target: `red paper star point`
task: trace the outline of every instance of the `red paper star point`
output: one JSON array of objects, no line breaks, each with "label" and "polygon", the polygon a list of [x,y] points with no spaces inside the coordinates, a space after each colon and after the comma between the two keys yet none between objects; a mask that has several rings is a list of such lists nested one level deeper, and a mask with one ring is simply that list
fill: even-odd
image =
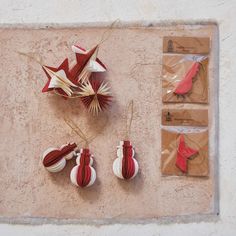
[{"label": "red paper star point", "polygon": [[63,95],[64,96],[71,96],[72,92],[71,86],[72,87],[77,87],[77,83],[73,80],[72,80],[70,75],[69,70],[68,58],[66,58],[58,68],[51,67],[47,66],[43,66],[43,69],[46,74],[48,78],[48,80],[46,84],[42,90],[42,92],[46,92],[51,91],[55,89],[58,93]]},{"label": "red paper star point", "polygon": [[77,45],[73,45],[72,48],[76,55],[76,63],[70,71],[71,78],[76,81],[83,83],[83,82],[87,82],[92,72],[102,72],[106,71],[106,68],[104,64],[97,58],[98,50],[99,49],[98,45],[96,46],[92,49],[88,51]]}]

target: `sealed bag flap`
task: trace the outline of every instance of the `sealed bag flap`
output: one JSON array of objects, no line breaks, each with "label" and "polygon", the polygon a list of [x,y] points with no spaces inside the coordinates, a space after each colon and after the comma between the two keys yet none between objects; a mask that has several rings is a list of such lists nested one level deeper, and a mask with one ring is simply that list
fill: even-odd
[{"label": "sealed bag flap", "polygon": [[163,52],[166,53],[171,53],[190,54],[208,54],[210,51],[210,38],[196,37],[174,37],[168,36],[163,38]]},{"label": "sealed bag flap", "polygon": [[199,126],[201,127],[208,126],[208,110],[206,109],[163,109],[162,112],[162,125],[171,126]]}]

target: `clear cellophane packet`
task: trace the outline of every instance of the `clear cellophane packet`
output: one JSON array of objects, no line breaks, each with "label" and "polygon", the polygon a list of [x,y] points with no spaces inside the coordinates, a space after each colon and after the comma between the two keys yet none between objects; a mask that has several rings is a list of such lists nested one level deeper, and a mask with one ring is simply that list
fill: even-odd
[{"label": "clear cellophane packet", "polygon": [[162,109],[162,129],[161,133],[162,141],[161,164],[161,169],[162,175],[175,175],[179,176],[183,175],[188,176],[196,176],[203,177],[208,176],[208,109],[169,109],[165,108],[167,109]]},{"label": "clear cellophane packet", "polygon": [[[195,61],[186,59],[186,55],[164,55],[162,63],[162,99],[164,103],[172,102],[173,103],[208,103],[208,63],[209,59],[207,58],[199,63],[199,69],[196,75],[191,78],[191,76],[187,78],[188,74],[194,66]],[[175,91],[181,90],[182,91],[179,93]],[[186,82],[184,85],[183,81],[185,80]],[[180,86],[182,82],[184,86]]]},{"label": "clear cellophane packet", "polygon": [[[208,130],[194,130],[186,132],[178,130],[170,130],[162,129],[161,134],[162,139],[161,158],[161,172],[163,176],[175,175],[178,176],[186,176],[207,177],[209,174],[208,146]],[[187,160],[187,169],[185,173],[180,169],[176,163],[177,159],[177,154],[181,137],[181,135],[184,140],[186,147],[190,148],[197,151],[197,154]]]},{"label": "clear cellophane packet", "polygon": [[164,53],[162,63],[162,101],[165,103],[201,103],[205,104],[208,103],[208,70],[209,58],[208,54],[210,49],[210,42],[209,38],[183,37],[165,37],[163,43],[163,51]]}]

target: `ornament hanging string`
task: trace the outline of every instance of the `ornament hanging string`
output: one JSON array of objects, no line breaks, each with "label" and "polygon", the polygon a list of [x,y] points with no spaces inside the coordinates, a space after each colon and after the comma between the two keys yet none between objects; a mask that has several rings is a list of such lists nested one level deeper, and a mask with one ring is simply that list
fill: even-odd
[{"label": "ornament hanging string", "polygon": [[88,147],[89,143],[89,139],[88,138],[83,132],[71,119],[67,119],[65,118],[64,120],[67,125],[82,139],[85,143],[85,147]]},{"label": "ornament hanging string", "polygon": [[65,123],[83,140],[82,142],[85,142],[85,147],[87,148],[92,141],[102,132],[105,127],[106,126],[108,117],[106,117],[104,124],[105,125],[102,125],[98,132],[96,133],[98,134],[89,137],[85,135],[85,134],[81,129],[75,122],[68,118],[64,118]]},{"label": "ornament hanging string", "polygon": [[18,53],[18,54],[26,57],[36,62],[40,65],[43,66],[42,59],[40,56],[41,55],[36,55],[41,58],[39,59],[37,59],[35,54],[33,53],[26,53],[18,51],[15,52]]},{"label": "ornament hanging string", "polygon": [[[128,105],[126,115],[126,130],[125,137],[128,141],[129,140],[131,131],[131,127],[133,119],[133,101],[132,99]],[[129,116],[130,114],[130,118]]]},{"label": "ornament hanging string", "polygon": [[112,31],[114,28],[115,24],[119,22],[119,19],[116,19],[116,20],[111,23],[111,24],[108,28],[108,29],[103,32],[101,39],[98,45],[100,45],[104,43],[104,42],[108,40],[112,33]]},{"label": "ornament hanging string", "polygon": [[[77,98],[81,97],[81,95],[76,95],[70,96],[58,93],[56,89],[54,88],[53,90],[54,94],[55,94],[62,97],[70,99]],[[73,92],[76,93],[76,91]]]},{"label": "ornament hanging string", "polygon": [[[110,26],[109,25],[108,29],[103,32],[100,42],[99,41],[98,45],[104,44],[103,43],[108,40],[111,35],[112,31],[114,28],[115,24],[119,22],[121,20],[117,19],[116,20],[112,22]],[[28,53],[17,51],[15,52],[18,53],[18,54],[29,58],[30,59],[31,59],[39,64],[39,65],[43,66],[42,59],[43,58],[37,59],[36,56],[32,53]],[[57,93],[55,94],[59,95],[63,96],[63,95]],[[66,96],[64,95],[65,96],[63,97],[68,97]],[[74,98],[72,97],[71,97],[69,98]],[[37,56],[39,56],[38,54]]]}]

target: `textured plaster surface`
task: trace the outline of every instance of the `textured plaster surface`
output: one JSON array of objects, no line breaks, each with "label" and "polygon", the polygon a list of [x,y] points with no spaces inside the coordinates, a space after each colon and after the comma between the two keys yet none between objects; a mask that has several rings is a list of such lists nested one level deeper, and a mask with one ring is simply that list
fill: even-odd
[{"label": "textured plaster surface", "polygon": [[[97,226],[93,225],[48,225],[31,226],[3,224],[0,229],[2,235],[89,235],[93,234],[100,235],[190,235],[235,235],[236,229],[235,223],[236,219],[236,186],[234,178],[236,170],[236,146],[235,142],[236,138],[236,127],[234,124],[236,117],[236,113],[234,112],[236,83],[235,84],[236,68],[233,64],[236,53],[235,48],[236,34],[234,24],[236,18],[235,14],[236,2],[233,0],[226,1],[216,0],[202,1],[204,0],[194,1],[184,0],[176,1],[172,0],[124,1],[106,1],[102,0],[90,1],[70,1],[70,5],[67,1],[29,1],[25,0],[21,1],[8,1],[1,0],[0,17],[1,24],[37,24],[39,23],[47,25],[56,24],[77,24],[103,22],[111,22],[118,18],[123,21],[129,22],[134,21],[157,22],[167,21],[174,23],[180,21],[190,22],[199,21],[205,22],[210,20],[218,23],[220,36],[219,42],[220,48],[219,116],[220,126],[219,160],[220,200],[220,214],[217,221],[206,220],[205,222],[191,223],[186,224],[181,222],[181,218],[179,218],[179,222],[170,224],[150,223],[146,222],[146,225],[128,224],[118,224]],[[189,217],[190,222],[195,218]]]},{"label": "textured plaster surface", "polygon": [[[3,106],[1,116],[1,129],[2,133],[1,156],[9,156],[1,166],[0,176],[1,194],[1,217],[17,218],[34,217],[43,217],[59,219],[132,220],[138,219],[145,220],[165,216],[172,216],[216,213],[216,195],[214,189],[214,167],[216,156],[214,138],[216,133],[215,120],[214,97],[216,93],[213,81],[218,81],[213,71],[217,55],[217,49],[215,44],[217,37],[215,26],[181,26],[175,27],[124,28],[112,30],[109,39],[100,46],[99,58],[106,63],[108,70],[106,77],[110,83],[113,93],[114,101],[109,111],[97,117],[91,118],[83,108],[78,99],[66,100],[54,94],[44,94],[40,92],[47,79],[39,64],[21,53],[40,59],[46,65],[59,65],[65,57],[69,56],[71,61],[75,58],[69,47],[78,41],[84,47],[90,48],[98,42],[106,28],[98,28],[43,30],[3,29],[0,36],[2,65],[1,86],[3,97]],[[174,35],[202,36],[209,36],[212,40],[212,48],[210,67],[210,113],[209,119],[210,136],[210,174],[208,178],[176,177],[161,177],[160,170],[161,152],[160,148],[161,97],[161,84],[162,36]],[[82,140],[63,122],[66,117],[75,121],[88,136],[95,135],[99,127],[106,123],[105,129],[91,144],[90,148],[95,157],[97,174],[98,178],[94,186],[87,189],[78,189],[70,184],[69,174],[71,169],[75,164],[74,160],[70,162],[62,172],[55,174],[48,173],[41,165],[40,156],[45,148],[59,146],[70,141],[80,142]],[[130,137],[135,148],[140,168],[138,176],[132,181],[127,182],[118,180],[112,173],[112,164],[116,156],[116,147],[119,141],[125,138],[126,114],[126,105],[132,98],[134,102],[134,115]],[[207,105],[173,104],[167,107],[178,107],[207,108]],[[9,151],[9,142],[12,147]]]}]

